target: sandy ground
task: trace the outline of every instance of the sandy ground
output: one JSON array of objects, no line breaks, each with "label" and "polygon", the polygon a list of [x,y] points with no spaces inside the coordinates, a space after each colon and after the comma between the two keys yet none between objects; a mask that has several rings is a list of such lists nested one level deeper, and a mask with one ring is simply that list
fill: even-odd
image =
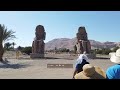
[{"label": "sandy ground", "polygon": [[[0,63],[0,79],[71,79],[73,74],[75,61],[76,61],[76,56],[73,57],[68,55],[62,55],[62,54],[58,56],[54,54],[52,55],[48,55],[51,56],[55,56],[60,58],[57,58],[41,59],[37,59],[33,60],[28,58],[28,59],[23,58],[19,59],[11,58],[8,59],[9,63],[8,64],[4,64]],[[94,65],[100,66],[105,72],[106,70],[109,66],[113,65],[114,64],[110,62],[109,59],[90,59],[89,62]],[[60,68],[62,67],[56,68],[47,68],[47,64],[73,64],[73,69],[72,67],[70,68]],[[63,57],[61,58],[59,57]]]}]

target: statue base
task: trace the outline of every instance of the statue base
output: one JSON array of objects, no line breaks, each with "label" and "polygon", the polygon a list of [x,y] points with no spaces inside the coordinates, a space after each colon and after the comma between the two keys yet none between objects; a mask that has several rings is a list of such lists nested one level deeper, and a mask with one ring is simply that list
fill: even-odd
[{"label": "statue base", "polygon": [[96,54],[86,54],[88,58],[93,59],[97,58],[96,57]]},{"label": "statue base", "polygon": [[30,58],[44,58],[44,54],[32,53],[30,54]]}]

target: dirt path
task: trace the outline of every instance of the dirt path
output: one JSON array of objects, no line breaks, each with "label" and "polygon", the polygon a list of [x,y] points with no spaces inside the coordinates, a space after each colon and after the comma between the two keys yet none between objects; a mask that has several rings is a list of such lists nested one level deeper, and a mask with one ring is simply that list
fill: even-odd
[{"label": "dirt path", "polygon": [[[19,60],[13,59],[9,59],[10,62],[9,65],[6,65],[0,64],[0,79],[10,79],[8,78],[13,79],[71,79],[73,74],[75,60],[71,60],[59,59],[49,59],[29,60],[21,59]],[[114,64],[112,63],[108,60],[104,60],[96,59],[98,60],[93,59],[95,60],[89,60],[91,64],[99,66],[105,70],[110,66]],[[73,68],[47,68],[47,64],[73,64]]]}]

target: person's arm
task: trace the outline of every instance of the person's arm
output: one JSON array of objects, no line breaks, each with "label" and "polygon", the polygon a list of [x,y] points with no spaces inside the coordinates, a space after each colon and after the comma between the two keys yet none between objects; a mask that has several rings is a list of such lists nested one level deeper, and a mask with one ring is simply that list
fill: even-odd
[{"label": "person's arm", "polygon": [[78,63],[79,59],[77,59],[75,65],[75,69],[73,73],[73,78],[74,80],[74,76],[78,73],[78,67],[79,61]]},{"label": "person's arm", "polygon": [[74,77],[78,71],[77,70],[76,68],[73,74],[73,80],[74,78]]},{"label": "person's arm", "polygon": [[73,75],[73,79],[74,77],[78,72],[79,66],[80,65],[76,63],[76,65]]}]

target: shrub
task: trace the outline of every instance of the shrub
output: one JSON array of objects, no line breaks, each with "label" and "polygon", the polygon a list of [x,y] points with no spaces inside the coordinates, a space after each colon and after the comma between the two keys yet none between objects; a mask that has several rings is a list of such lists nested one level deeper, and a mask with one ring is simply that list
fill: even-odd
[{"label": "shrub", "polygon": [[28,46],[30,47],[26,47],[22,48],[21,52],[24,53],[28,54],[29,56],[31,52],[32,54],[32,47]]},{"label": "shrub", "polygon": [[96,52],[96,54],[100,54],[107,55],[112,51],[108,48],[104,48],[101,50],[97,49]]},{"label": "shrub", "polygon": [[119,49],[119,47],[115,47],[115,49],[114,47],[112,51],[115,52],[116,52],[117,49]]}]

